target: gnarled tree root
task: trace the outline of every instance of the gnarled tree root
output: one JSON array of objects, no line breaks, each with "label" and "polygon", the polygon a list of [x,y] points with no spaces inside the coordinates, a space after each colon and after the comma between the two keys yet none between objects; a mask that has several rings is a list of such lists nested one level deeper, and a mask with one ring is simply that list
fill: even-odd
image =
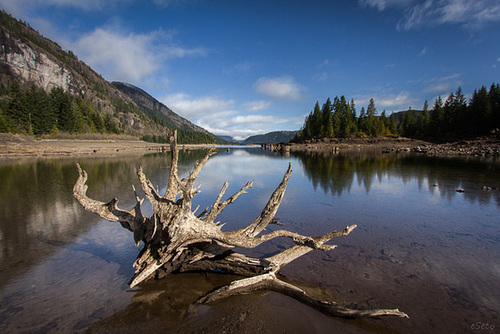
[{"label": "gnarled tree root", "polygon": [[[196,178],[211,155],[217,152],[213,147],[204,158],[197,162],[189,175],[181,180],[178,175],[178,155],[176,137],[175,133],[170,139],[172,162],[167,189],[162,196],[148,179],[140,167],[138,171],[138,177],[146,198],[151,204],[154,213],[149,217],[144,217],[141,211],[142,200],[133,188],[136,200],[135,206],[128,210],[119,209],[116,197],[107,203],[90,198],[86,195],[88,174],[77,165],[79,176],[73,189],[74,198],[87,210],[94,213],[107,220],[117,222],[132,232],[136,246],[142,241],[143,247],[134,264],[136,271],[130,282],[131,288],[148,279],[167,275],[173,272],[182,272],[194,270],[219,270],[251,277],[235,281],[213,292],[198,300],[197,304],[206,303],[237,294],[248,293],[257,290],[271,290],[287,295],[330,315],[345,317],[370,317],[388,315],[408,317],[406,314],[396,309],[354,310],[340,306],[332,302],[316,300],[301,289],[277,278],[276,274],[283,266],[313,250],[329,251],[337,246],[324,244],[334,238],[348,235],[357,225],[347,226],[343,231],[334,231],[318,237],[311,237],[280,229],[267,233],[263,233],[268,225],[277,223],[275,216],[283,198],[292,169],[290,164],[281,182],[275,190],[259,216],[246,227],[237,230],[222,232],[221,225],[214,220],[225,208],[252,187],[252,182],[248,182],[237,192],[225,200],[222,200],[229,183],[224,184],[212,206],[197,215],[197,209],[191,210],[192,201],[198,192],[199,187],[194,187]],[[277,237],[289,238],[294,242],[293,246],[271,257],[258,259],[249,257],[232,251],[233,247],[252,248]]]}]

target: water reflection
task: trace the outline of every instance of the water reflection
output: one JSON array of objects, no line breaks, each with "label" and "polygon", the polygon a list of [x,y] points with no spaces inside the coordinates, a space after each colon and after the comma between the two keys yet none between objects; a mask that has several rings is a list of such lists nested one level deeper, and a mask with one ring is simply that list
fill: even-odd
[{"label": "water reflection", "polygon": [[[500,266],[498,260],[500,249],[498,217],[499,190],[483,191],[482,186],[500,187],[498,162],[484,160],[444,159],[396,155],[369,154],[358,152],[334,155],[302,154],[286,157],[258,149],[223,149],[208,161],[197,181],[202,187],[194,202],[203,208],[212,204],[225,180],[230,182],[226,197],[237,191],[248,181],[254,181],[254,187],[223,211],[219,218],[227,231],[248,225],[261,211],[291,162],[294,170],[278,215],[288,230],[308,235],[317,235],[358,223],[358,228],[347,238],[337,239],[339,248],[327,253],[316,251],[287,265],[281,273],[294,280],[303,281],[340,296],[345,303],[358,308],[398,307],[411,315],[411,319],[386,319],[366,322],[376,327],[362,327],[359,322],[339,322],[288,298],[271,293],[242,296],[192,310],[188,307],[196,298],[230,280],[229,276],[194,273],[172,276],[161,282],[151,282],[131,291],[126,284],[133,274],[132,264],[138,252],[129,231],[83,211],[72,197],[72,187],[78,175],[74,164],[78,161],[89,174],[89,195],[105,202],[116,196],[121,207],[129,209],[135,202],[131,184],[140,189],[136,174],[140,165],[152,183],[161,190],[165,190],[171,162],[169,155],[160,153],[134,157],[61,159],[0,162],[0,234],[2,248],[0,258],[0,332],[133,332],[142,331],[221,332],[308,332],[312,323],[317,333],[343,332],[358,332],[359,328],[374,332],[397,330],[401,332],[464,332],[475,321],[498,322]],[[245,253],[251,256],[271,255],[290,246],[289,240],[275,239]],[[180,152],[179,176],[187,176],[195,161],[206,155],[206,150]],[[456,193],[457,188],[465,188],[465,193]],[[284,227],[272,225],[267,231]],[[145,204],[144,215],[150,214]]]},{"label": "water reflection", "polygon": [[[500,206],[500,193],[498,189],[500,185],[500,164],[490,160],[468,160],[461,158],[452,158],[417,156],[409,154],[383,154],[371,152],[372,154],[360,151],[336,154],[315,151],[294,153],[294,155],[302,164],[307,176],[312,183],[315,189],[321,188],[325,193],[340,196],[345,192],[349,193],[354,183],[364,187],[368,195],[374,182],[381,182],[392,177],[400,178],[405,183],[415,180],[421,188],[425,187],[431,193],[437,192],[444,198],[451,200],[455,196],[464,196],[467,201],[471,203],[477,202],[488,205],[493,198]],[[464,189],[464,194],[458,194],[457,189]]]}]

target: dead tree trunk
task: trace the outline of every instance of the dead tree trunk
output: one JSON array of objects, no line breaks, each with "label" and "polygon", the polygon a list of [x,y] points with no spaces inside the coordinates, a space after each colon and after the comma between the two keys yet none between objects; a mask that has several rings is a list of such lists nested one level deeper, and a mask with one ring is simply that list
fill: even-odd
[{"label": "dead tree trunk", "polygon": [[[78,166],[79,176],[73,190],[74,197],[85,209],[109,221],[119,222],[123,227],[133,232],[134,240],[137,246],[142,240],[144,245],[134,264],[136,271],[129,284],[133,287],[152,277],[163,277],[173,272],[220,270],[250,277],[235,281],[199,299],[196,303],[207,303],[236,294],[247,293],[262,289],[276,291],[292,297],[321,311],[336,316],[353,317],[391,315],[406,317],[408,316],[397,309],[356,310],[346,308],[332,302],[316,300],[301,289],[278,278],[276,274],[285,265],[299,257],[315,249],[326,251],[334,249],[335,245],[324,244],[333,238],[348,235],[357,225],[347,226],[344,230],[331,232],[317,237],[310,237],[284,230],[278,230],[265,234],[261,234],[269,224],[277,223],[274,217],[282,200],[292,170],[290,164],[281,182],[272,195],[260,215],[247,227],[233,231],[223,232],[219,223],[214,220],[227,205],[231,204],[242,194],[253,186],[250,181],[237,192],[225,200],[221,200],[229,184],[226,182],[211,207],[198,214],[191,208],[193,199],[197,194],[199,187],[194,187],[195,180],[207,161],[216,151],[213,147],[204,158],[197,162],[188,176],[181,180],[178,175],[178,154],[175,133],[170,139],[172,162],[167,189],[162,197],[139,167],[138,177],[146,198],[152,204],[153,214],[149,217],[144,217],[141,211],[142,200],[138,196],[134,187],[136,204],[131,210],[118,209],[116,197],[107,203],[87,197],[87,173]],[[233,247],[252,248],[275,237],[285,237],[293,240],[294,246],[268,258],[252,258],[232,251]]]}]

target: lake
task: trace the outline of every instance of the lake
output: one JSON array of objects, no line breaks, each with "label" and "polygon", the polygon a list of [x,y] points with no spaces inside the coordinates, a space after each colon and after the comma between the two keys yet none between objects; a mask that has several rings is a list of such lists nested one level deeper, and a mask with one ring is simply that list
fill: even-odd
[{"label": "lake", "polygon": [[[192,333],[422,333],[499,332],[500,321],[500,189],[500,161],[486,158],[442,158],[364,151],[350,151],[337,154],[295,153],[288,157],[255,148],[221,149],[208,162],[197,179],[202,189],[193,202],[203,208],[212,204],[224,182],[229,181],[226,198],[237,191],[248,181],[254,181],[254,187],[226,209],[217,219],[227,223],[222,230],[232,230],[248,225],[258,216],[291,162],[293,170],[284,199],[277,214],[284,226],[271,225],[267,231],[283,228],[302,234],[316,236],[354,224],[359,225],[350,235],[332,240],[339,247],[329,252],[313,251],[284,267],[280,272],[289,280],[315,294],[354,308],[399,308],[411,318],[341,319],[327,316],[290,298],[276,293],[262,292],[232,297],[209,305],[191,306],[198,297],[238,277],[217,273],[187,273],[172,275],[163,280],[147,282],[131,290],[127,284],[134,272],[132,265],[139,251],[134,245],[132,234],[117,223],[108,222],[84,211],[72,197],[72,188],[77,178],[77,161],[88,173],[89,196],[106,202],[117,196],[121,208],[131,208],[135,203],[132,185],[140,189],[136,174],[139,165],[158,189],[166,189],[170,163],[169,153],[138,156],[5,159],[0,162],[0,333],[135,333],[139,332]],[[254,249],[241,251],[250,256],[268,256],[291,246],[289,239],[274,239]],[[184,177],[206,150],[180,152],[179,175]],[[151,215],[151,209],[145,202],[143,212]]]}]

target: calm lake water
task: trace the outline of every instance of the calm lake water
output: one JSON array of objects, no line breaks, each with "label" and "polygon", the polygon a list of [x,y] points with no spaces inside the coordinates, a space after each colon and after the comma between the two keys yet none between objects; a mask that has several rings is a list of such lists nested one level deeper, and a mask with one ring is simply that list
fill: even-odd
[{"label": "calm lake water", "polygon": [[[500,325],[500,190],[486,190],[482,187],[500,187],[500,161],[476,158],[433,158],[402,154],[348,152],[336,155],[300,154],[284,157],[257,149],[223,149],[206,164],[198,179],[202,191],[193,202],[204,208],[214,201],[225,180],[230,182],[226,198],[252,179],[255,186],[218,216],[226,230],[241,228],[258,216],[291,162],[293,171],[283,202],[277,214],[284,226],[271,226],[268,230],[283,228],[303,234],[315,236],[353,224],[359,225],[350,235],[333,240],[339,247],[330,252],[313,251],[284,267],[281,273],[313,294],[359,308],[397,308],[409,314],[410,319],[392,318],[345,320],[327,316],[282,295],[262,292],[234,297],[206,306],[192,307],[191,303],[204,294],[236,278],[223,274],[191,273],[172,275],[165,280],[146,283],[131,290],[127,284],[134,271],[132,265],[139,250],[134,246],[132,234],[116,223],[107,222],[83,210],[72,196],[72,188],[77,178],[76,161],[89,173],[89,196],[104,201],[117,197],[121,208],[133,207],[134,199],[131,184],[141,189],[135,173],[140,165],[154,184],[165,190],[170,164],[169,154],[154,154],[132,157],[2,160],[0,167],[0,333],[126,333],[149,332],[178,333],[436,333],[499,332]],[[291,245],[289,240],[275,239],[245,253],[252,256],[263,256],[275,253]],[[181,152],[179,173],[185,176],[205,151]],[[144,203],[144,212],[150,214],[152,210]]]}]

